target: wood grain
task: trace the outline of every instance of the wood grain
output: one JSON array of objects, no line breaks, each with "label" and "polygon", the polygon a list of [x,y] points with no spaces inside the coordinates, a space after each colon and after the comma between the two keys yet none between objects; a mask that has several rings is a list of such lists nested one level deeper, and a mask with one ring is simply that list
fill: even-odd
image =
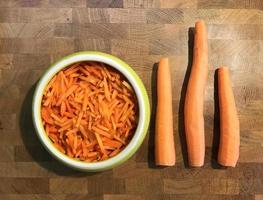
[{"label": "wood grain", "polygon": [[88,191],[87,182],[85,178],[51,178],[49,182],[50,189],[50,193],[63,194],[88,193]]},{"label": "wood grain", "polygon": [[[0,171],[0,199],[7,200],[73,200],[170,200],[174,199],[185,200],[263,200],[263,72],[263,1],[259,0],[102,0],[1,0],[0,5]],[[99,173],[84,173],[75,171],[64,166],[53,158],[43,147],[36,136],[31,117],[31,105],[33,92],[36,82],[50,64],[71,53],[86,50],[94,50],[114,54],[129,63],[142,79],[149,95],[152,109],[155,105],[155,73],[152,66],[164,56],[170,57],[173,92],[174,128],[177,162],[174,167],[164,168],[155,168],[153,164],[153,134],[154,121],[151,122],[149,132],[142,146],[132,158],[115,169]],[[205,98],[206,157],[204,167],[200,169],[191,169],[187,167],[182,121],[182,108],[189,67],[191,60],[192,36],[189,30],[197,19],[204,19],[207,25],[209,44],[209,72]],[[236,169],[222,169],[215,162],[218,144],[218,124],[215,118],[218,112],[215,106],[215,69],[220,65],[229,66],[231,73],[231,78],[241,125],[241,136],[240,159]]]}]

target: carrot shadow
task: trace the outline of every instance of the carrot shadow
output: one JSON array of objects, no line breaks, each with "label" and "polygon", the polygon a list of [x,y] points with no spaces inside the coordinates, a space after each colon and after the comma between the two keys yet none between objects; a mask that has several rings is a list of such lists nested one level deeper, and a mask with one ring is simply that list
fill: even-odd
[{"label": "carrot shadow", "polygon": [[155,165],[154,150],[154,144],[155,130],[155,126],[156,120],[155,120],[157,104],[157,77],[158,63],[154,63],[152,70],[151,85],[152,97],[151,95],[152,103],[151,113],[150,126],[149,134],[148,147],[148,167],[157,169],[160,168],[164,168],[161,166],[157,166]]},{"label": "carrot shadow", "polygon": [[44,148],[37,137],[32,118],[32,102],[36,84],[29,89],[29,90],[24,98],[20,112],[19,121],[20,130],[22,139],[26,150],[29,156],[19,158],[19,152],[16,152],[16,161],[33,161],[37,163],[42,167],[51,172],[60,176],[73,176],[77,177],[90,175],[94,175],[96,173],[84,173],[70,168],[65,166],[61,163],[53,158]]},{"label": "carrot shadow", "polygon": [[214,117],[213,136],[212,148],[211,159],[211,164],[212,168],[217,169],[225,169],[225,167],[221,166],[217,161],[218,152],[220,139],[220,118],[219,105],[218,86],[218,68],[215,72],[214,77]]},{"label": "carrot shadow", "polygon": [[184,114],[184,105],[187,87],[191,71],[193,57],[194,37],[194,28],[192,27],[190,27],[188,31],[188,63],[184,79],[181,90],[180,101],[179,101],[178,120],[178,126],[179,134],[181,145],[181,150],[185,167],[188,168],[189,168],[188,157],[187,150],[187,146],[185,133]]}]

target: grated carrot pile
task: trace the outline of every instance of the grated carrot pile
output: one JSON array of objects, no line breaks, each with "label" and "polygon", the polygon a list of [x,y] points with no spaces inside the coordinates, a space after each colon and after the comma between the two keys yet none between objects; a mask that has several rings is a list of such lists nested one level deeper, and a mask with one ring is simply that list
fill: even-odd
[{"label": "grated carrot pile", "polygon": [[137,119],[138,109],[137,100],[133,89],[123,76],[114,70],[102,63],[94,62],[80,62],[72,65],[56,74],[49,83],[46,88],[42,100],[42,107],[41,112],[43,124],[46,132],[58,150],[70,157],[79,159],[88,162],[94,162],[104,160],[117,155],[129,142],[135,131],[137,124]]}]

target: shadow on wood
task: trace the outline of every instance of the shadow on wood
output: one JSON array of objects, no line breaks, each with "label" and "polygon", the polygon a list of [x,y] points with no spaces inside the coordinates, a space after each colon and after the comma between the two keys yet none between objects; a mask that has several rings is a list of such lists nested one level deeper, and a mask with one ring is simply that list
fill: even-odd
[{"label": "shadow on wood", "polygon": [[[42,167],[46,169],[51,172],[61,176],[81,176],[92,175],[96,173],[85,173],[77,171],[63,165],[63,164],[52,158],[50,154],[45,150],[37,137],[32,118],[32,101],[35,88],[34,84],[30,89],[26,95],[21,107],[19,123],[21,132],[21,137],[24,143],[24,145],[28,153],[35,162],[36,162]],[[32,142],[29,142],[33,140],[35,144],[32,144]]]},{"label": "shadow on wood", "polygon": [[184,105],[187,87],[191,71],[193,55],[194,39],[194,29],[192,26],[188,31],[188,63],[184,79],[181,91],[180,99],[179,104],[178,119],[178,126],[179,134],[181,145],[181,150],[184,162],[184,166],[187,168],[189,168],[188,160],[187,147],[185,132],[184,117]]}]

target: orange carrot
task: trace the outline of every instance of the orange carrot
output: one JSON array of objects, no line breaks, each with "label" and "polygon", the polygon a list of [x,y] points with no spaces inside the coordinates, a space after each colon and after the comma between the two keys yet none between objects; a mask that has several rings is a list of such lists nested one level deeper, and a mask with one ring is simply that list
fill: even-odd
[{"label": "orange carrot", "polygon": [[53,124],[54,122],[50,115],[50,114],[46,108],[44,106],[41,111],[41,114],[43,119],[46,123]]},{"label": "orange carrot", "polygon": [[117,90],[113,90],[112,97],[112,99],[115,99],[118,94]]},{"label": "orange carrot", "polygon": [[64,114],[65,116],[70,118],[74,118],[75,116],[72,111],[71,113],[69,112],[65,112]]},{"label": "orange carrot", "polygon": [[112,135],[94,126],[93,128],[92,126],[92,130],[99,134],[109,138],[112,138]]},{"label": "orange carrot", "polygon": [[204,163],[205,150],[204,127],[204,115],[203,117],[204,98],[205,86],[207,78],[208,70],[208,54],[207,35],[205,25],[203,21],[197,21],[195,25],[194,45],[193,56],[193,62],[188,84],[185,98],[184,111],[184,118],[186,139],[187,143],[188,157],[189,165],[195,167],[201,167]]},{"label": "orange carrot", "polygon": [[61,118],[57,116],[56,116],[53,112],[50,116],[55,120],[60,123],[64,123],[63,122],[62,118]]},{"label": "orange carrot", "polygon": [[88,152],[87,155],[87,157],[93,157],[98,155],[98,152]]},{"label": "orange carrot", "polygon": [[56,106],[60,105],[64,98],[68,97],[69,95],[73,93],[73,91],[77,89],[78,86],[77,85],[73,85],[65,92],[67,93],[64,93],[58,101],[56,105],[58,105]]},{"label": "orange carrot", "polygon": [[218,156],[218,163],[224,166],[228,166],[235,167],[239,157],[240,135],[239,121],[236,107],[233,92],[231,86],[231,81],[229,76],[229,72],[228,68],[224,67],[220,67],[218,71],[218,93],[219,99],[220,121],[220,142]]},{"label": "orange carrot", "polygon": [[44,128],[47,134],[58,150],[73,158],[77,158],[83,161],[89,162],[93,162],[107,159],[114,156],[120,152],[129,142],[137,124],[138,105],[134,91],[129,83],[119,74],[104,64],[93,62],[83,62],[81,63],[76,63],[61,71],[51,79],[47,86],[43,95],[41,114]]},{"label": "orange carrot", "polygon": [[168,58],[162,58],[159,63],[158,67],[157,78],[157,108],[156,113],[155,136],[155,161],[156,165],[171,166],[175,164],[176,157],[175,152],[174,140],[173,131],[173,125],[172,102],[172,88],[171,83],[170,70]]},{"label": "orange carrot", "polygon": [[64,116],[66,111],[66,105],[64,101],[62,101],[60,109],[61,116]]},{"label": "orange carrot", "polygon": [[88,103],[87,91],[85,91],[85,96],[83,100],[82,106],[82,110],[85,111],[87,107]]},{"label": "orange carrot", "polygon": [[72,108],[70,106],[68,101],[64,101],[66,106],[67,111],[72,114],[73,112]]},{"label": "orange carrot", "polygon": [[115,149],[116,148],[120,148],[122,145],[123,144],[117,141],[106,138],[105,139],[104,144],[108,146],[113,147]]},{"label": "orange carrot", "polygon": [[105,96],[108,101],[112,100],[110,98],[110,95],[107,82],[105,77],[103,81]]},{"label": "orange carrot", "polygon": [[118,149],[114,150],[112,153],[111,152],[109,156],[112,157],[116,155],[116,154],[120,152],[120,149]]},{"label": "orange carrot", "polygon": [[65,131],[71,128],[72,124],[70,123],[65,125],[57,131],[61,132]]},{"label": "orange carrot", "polygon": [[76,124],[76,127],[79,127],[80,125],[80,123],[84,113],[82,112],[84,111],[80,111]]},{"label": "orange carrot", "polygon": [[46,126],[46,130],[47,128],[49,133],[50,132],[51,134],[51,132],[55,133],[58,132],[57,128],[55,126],[51,126],[47,124]]},{"label": "orange carrot", "polygon": [[63,147],[57,143],[54,143],[54,144],[57,148],[57,150],[58,148],[60,152],[61,151],[63,153],[65,153],[65,151]]},{"label": "orange carrot", "polygon": [[96,131],[94,134],[95,134],[97,141],[102,152],[105,153],[105,149],[102,142],[100,137],[98,133],[97,135]]},{"label": "orange carrot", "polygon": [[65,71],[65,75],[68,76],[74,73],[79,69],[78,66],[80,64],[77,63],[71,66],[71,67],[66,70]]}]

